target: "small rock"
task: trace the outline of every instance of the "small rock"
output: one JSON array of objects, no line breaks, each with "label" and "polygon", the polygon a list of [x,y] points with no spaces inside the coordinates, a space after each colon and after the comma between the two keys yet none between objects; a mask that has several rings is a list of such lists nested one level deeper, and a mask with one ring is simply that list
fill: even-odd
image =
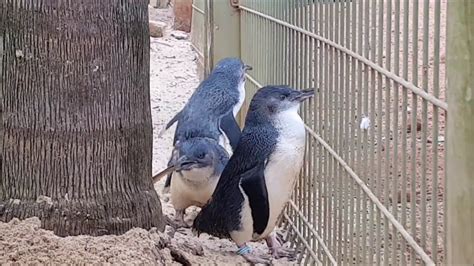
[{"label": "small rock", "polygon": [[15,218],[11,219],[9,223],[13,225],[17,225],[20,224],[20,220],[18,218]]},{"label": "small rock", "polygon": [[171,34],[171,36],[178,40],[182,40],[187,39],[188,36],[187,33],[186,33],[182,31],[173,31]]},{"label": "small rock", "polygon": [[150,36],[153,37],[163,37],[164,31],[166,27],[166,23],[161,22],[157,21],[149,21],[149,28]]},{"label": "small rock", "polygon": [[174,236],[176,232],[176,231],[172,226],[168,226],[168,224],[165,228],[165,229],[164,233],[170,237],[170,238],[174,238]]},{"label": "small rock", "polygon": [[189,250],[191,254],[199,256],[203,256],[204,254],[204,250],[201,244],[193,242],[194,243],[188,242],[184,242],[183,245]]}]

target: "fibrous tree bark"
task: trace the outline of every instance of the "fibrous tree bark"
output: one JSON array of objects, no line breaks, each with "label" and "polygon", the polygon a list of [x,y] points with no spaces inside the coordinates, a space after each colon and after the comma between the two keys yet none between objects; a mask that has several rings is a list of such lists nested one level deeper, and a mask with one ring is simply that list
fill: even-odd
[{"label": "fibrous tree bark", "polygon": [[42,227],[49,229],[62,236],[84,234],[98,235],[109,234],[120,234],[133,227],[151,228],[156,227],[162,230],[164,226],[160,201],[151,181],[152,129],[149,96],[149,48],[147,0],[121,1],[101,0],[1,0],[0,5],[0,131],[0,220],[8,221],[14,217],[23,218],[37,215],[42,221]]}]

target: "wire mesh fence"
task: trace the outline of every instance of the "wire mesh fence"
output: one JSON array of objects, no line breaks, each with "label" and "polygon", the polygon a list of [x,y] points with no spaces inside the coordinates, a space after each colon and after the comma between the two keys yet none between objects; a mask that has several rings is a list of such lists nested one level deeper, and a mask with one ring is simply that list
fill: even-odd
[{"label": "wire mesh fence", "polygon": [[[447,112],[445,77],[446,8],[448,0],[276,0],[272,1],[240,0],[237,7],[240,11],[241,58],[254,68],[247,81],[247,101],[259,87],[268,84],[286,84],[299,89],[314,87],[317,91],[315,98],[302,106],[301,113],[307,128],[306,160],[292,198],[282,218],[282,225],[288,232],[287,237],[301,252],[298,259],[301,263],[316,264],[442,264],[445,257],[445,129]],[[241,112],[248,111],[245,104]]]}]

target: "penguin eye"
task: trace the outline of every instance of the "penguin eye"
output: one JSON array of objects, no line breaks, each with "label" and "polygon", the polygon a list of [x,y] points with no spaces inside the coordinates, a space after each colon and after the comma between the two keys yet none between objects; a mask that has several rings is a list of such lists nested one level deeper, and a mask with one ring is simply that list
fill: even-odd
[{"label": "penguin eye", "polygon": [[288,97],[286,95],[282,94],[280,96],[280,100],[284,100]]},{"label": "penguin eye", "polygon": [[199,153],[197,156],[198,159],[203,159],[205,156],[205,154],[203,153]]}]

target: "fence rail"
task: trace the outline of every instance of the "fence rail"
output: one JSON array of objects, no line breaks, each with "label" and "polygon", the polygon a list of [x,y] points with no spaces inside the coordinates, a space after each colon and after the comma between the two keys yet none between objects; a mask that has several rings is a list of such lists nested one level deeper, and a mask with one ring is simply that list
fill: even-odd
[{"label": "fence rail", "polygon": [[247,81],[247,100],[242,109],[243,115],[247,111],[249,100],[262,84],[287,84],[299,89],[317,87],[316,97],[302,106],[301,113],[306,123],[307,139],[305,163],[291,200],[286,209],[281,225],[288,232],[286,237],[296,247],[302,250],[298,259],[301,263],[316,264],[437,264],[445,262],[445,128],[448,105],[446,101],[445,70],[446,16],[447,0],[416,0],[412,1],[392,0],[276,0],[272,1],[240,0],[237,8],[240,13],[240,54],[243,60],[254,67]]}]

